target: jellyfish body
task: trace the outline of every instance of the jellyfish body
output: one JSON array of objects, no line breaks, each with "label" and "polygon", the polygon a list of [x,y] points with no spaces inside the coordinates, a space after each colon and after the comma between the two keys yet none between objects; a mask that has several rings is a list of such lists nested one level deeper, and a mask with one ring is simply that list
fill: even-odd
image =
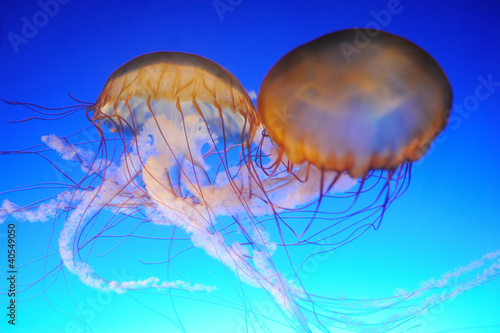
[{"label": "jellyfish body", "polygon": [[[422,49],[406,39],[384,32],[365,29],[349,29],[328,34],[296,48],[278,61],[264,78],[258,98],[258,109],[268,133],[292,163],[308,162],[323,170],[347,171],[354,177],[363,177],[371,170],[377,169],[394,170],[407,161],[415,161],[424,155],[432,141],[446,125],[451,107],[452,94],[450,85],[443,71],[434,59]],[[369,39],[359,49],[353,44],[360,33]]]},{"label": "jellyfish body", "polygon": [[[335,248],[351,241],[370,228],[378,228],[387,209],[408,187],[411,173],[411,163],[422,157],[434,139],[446,126],[451,106],[452,93],[450,85],[442,69],[428,53],[404,38],[381,31],[364,29],[349,29],[328,34],[296,48],[280,59],[265,76],[258,97],[257,108],[267,134],[275,145],[275,162],[267,169],[271,174],[276,170],[285,170],[317,184],[316,211],[320,211],[322,198],[336,198],[330,205],[331,216],[324,218],[343,223],[347,232],[334,241],[324,241],[337,233],[318,231],[323,236],[301,239]],[[358,184],[348,189],[344,206],[331,188],[346,188],[338,185],[339,177],[347,175],[358,179]],[[304,236],[311,225],[309,222],[298,234]],[[311,174],[319,174],[315,180],[309,180]],[[364,43],[360,44],[360,36],[364,38]]]},{"label": "jellyfish body", "polygon": [[219,65],[205,58],[192,54],[177,52],[156,52],[137,57],[117,69],[108,79],[94,106],[93,119],[112,128],[120,128],[126,131],[138,131],[148,119],[160,114],[176,123],[181,122],[183,117],[195,115],[206,121],[212,132],[218,136],[240,143],[249,131],[252,138],[259,123],[252,103],[246,92],[234,75]]},{"label": "jellyfish body", "polygon": [[[155,223],[175,226],[189,236],[193,244],[238,274],[239,278],[250,286],[261,287],[271,294],[284,310],[298,318],[302,317],[292,294],[301,289],[293,287],[293,282],[283,278],[273,265],[271,258],[276,248],[265,230],[260,230],[255,223],[256,215],[269,214],[270,209],[263,197],[266,190],[250,164],[250,149],[257,131],[262,131],[257,114],[248,95],[236,78],[221,66],[203,57],[177,52],[158,52],[140,56],[120,67],[110,76],[95,104],[88,107],[92,121],[103,135],[108,130],[115,135],[115,140],[105,139],[102,146],[106,162],[102,171],[103,179],[95,190],[86,192],[66,222],[59,240],[60,253],[66,267],[88,285],[104,290],[114,290],[119,292],[137,287],[137,281],[117,281],[107,282],[97,277],[90,266],[77,260],[78,256],[74,249],[88,218],[111,208],[124,214],[133,209],[139,209]],[[141,283],[141,287],[167,288],[182,288],[188,290],[211,290],[210,286],[192,285],[185,281],[162,281],[151,279],[146,283]],[[118,158],[109,158],[109,142],[117,142],[122,146]],[[244,244],[231,235],[236,230],[244,235]],[[120,151],[114,143],[112,151]]]}]

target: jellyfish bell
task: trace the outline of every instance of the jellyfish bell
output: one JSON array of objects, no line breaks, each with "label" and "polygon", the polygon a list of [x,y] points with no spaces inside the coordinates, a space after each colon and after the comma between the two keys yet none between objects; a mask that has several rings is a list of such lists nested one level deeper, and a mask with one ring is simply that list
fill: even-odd
[{"label": "jellyfish bell", "polygon": [[175,122],[181,121],[183,117],[194,115],[201,117],[211,127],[211,131],[221,137],[230,138],[241,143],[241,136],[245,139],[248,134],[252,138],[259,123],[251,100],[239,81],[229,71],[212,61],[201,56],[179,52],[157,52],[139,56],[121,66],[111,74],[96,102],[88,110],[94,110],[92,119],[113,129],[119,128],[125,131],[137,131],[150,118],[160,114]]},{"label": "jellyfish bell", "polygon": [[[292,163],[307,162],[322,170],[347,171],[352,177],[363,177],[372,169],[394,170],[407,162],[414,162],[424,155],[432,141],[446,126],[451,107],[452,93],[449,82],[440,66],[429,54],[413,43],[401,37],[382,31],[373,32],[365,29],[349,29],[328,34],[294,49],[278,61],[267,74],[262,84],[258,99],[258,110],[268,134]],[[346,47],[353,44],[360,31],[371,37],[367,43],[351,54],[346,52]]]}]

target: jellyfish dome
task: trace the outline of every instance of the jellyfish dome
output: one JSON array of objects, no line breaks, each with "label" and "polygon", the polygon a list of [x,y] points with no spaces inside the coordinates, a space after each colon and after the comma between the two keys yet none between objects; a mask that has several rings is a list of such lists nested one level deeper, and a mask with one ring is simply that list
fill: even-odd
[{"label": "jellyfish dome", "polygon": [[[290,162],[298,164],[306,161],[323,170],[347,171],[352,177],[364,177],[370,170],[379,169],[392,170],[407,162],[414,162],[424,155],[432,141],[446,126],[451,106],[452,94],[450,85],[442,69],[429,54],[413,43],[403,38],[386,32],[363,29],[349,29],[328,34],[296,48],[278,61],[264,78],[258,98],[258,109],[268,134],[286,155]],[[368,39],[359,47],[355,43],[361,35]]]},{"label": "jellyfish dome", "polygon": [[238,80],[228,71],[212,61],[197,55],[178,52],[157,52],[140,56],[119,67],[108,79],[95,104],[88,109],[94,109],[93,120],[109,125],[113,130],[136,131],[150,118],[161,114],[177,122],[194,115],[206,120],[214,133],[223,134],[238,141],[250,132],[253,138],[258,122],[252,102]]}]

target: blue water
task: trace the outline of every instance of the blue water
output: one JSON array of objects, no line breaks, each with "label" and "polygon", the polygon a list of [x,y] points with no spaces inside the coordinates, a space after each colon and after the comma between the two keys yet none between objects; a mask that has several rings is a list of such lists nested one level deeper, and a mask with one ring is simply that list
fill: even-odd
[{"label": "blue water", "polygon": [[[500,67],[499,63],[500,3],[496,1],[353,1],[340,4],[330,1],[251,1],[247,0],[191,1],[36,1],[1,0],[0,9],[0,98],[56,107],[73,104],[67,93],[82,101],[95,101],[107,78],[118,66],[139,55],[159,50],[195,53],[216,61],[234,74],[247,90],[258,91],[265,74],[279,58],[295,47],[330,32],[351,27],[378,27],[409,39],[430,53],[443,68],[453,87],[454,105],[449,125],[439,137],[426,157],[414,165],[410,189],[388,209],[380,230],[370,231],[354,242],[334,252],[305,278],[313,291],[332,297],[342,294],[354,298],[374,298],[393,295],[397,287],[413,291],[422,282],[473,260],[500,247],[500,172]],[[6,222],[0,225],[0,332],[34,333],[105,332],[245,332],[245,317],[241,305],[248,304],[271,318],[266,323],[272,333],[293,332],[277,322],[286,322],[278,311],[266,311],[268,296],[258,288],[244,287],[246,300],[240,299],[227,284],[237,282],[234,274],[199,250],[193,250],[185,258],[185,269],[196,282],[219,286],[215,295],[176,292],[173,298],[153,290],[121,294],[102,294],[84,285],[67,270],[60,270],[32,288],[17,294],[16,327],[7,324],[6,305],[9,300],[6,294],[7,226]],[[432,310],[417,323],[421,326],[411,332],[500,332],[500,280],[496,279]],[[60,263],[54,253],[62,225],[47,223],[17,223],[18,266],[18,291],[24,289]],[[19,204],[27,204],[61,191],[46,189],[9,193],[1,192],[48,181],[64,181],[49,163],[34,156],[0,156],[0,203],[6,198]],[[49,134],[68,135],[89,126],[85,113],[58,121],[35,120],[22,123],[0,123],[0,151],[15,150],[42,144],[40,136]],[[137,279],[166,273],[157,265],[144,265],[137,261],[145,256],[151,262],[164,260],[165,247],[156,243],[137,245],[105,255],[95,268],[110,273],[109,279]],[[0,103],[0,121],[11,121],[33,116],[28,110]],[[63,163],[55,164],[66,171],[78,166]],[[267,332],[261,327],[248,327],[248,332]],[[110,249],[95,249],[101,255]]]}]

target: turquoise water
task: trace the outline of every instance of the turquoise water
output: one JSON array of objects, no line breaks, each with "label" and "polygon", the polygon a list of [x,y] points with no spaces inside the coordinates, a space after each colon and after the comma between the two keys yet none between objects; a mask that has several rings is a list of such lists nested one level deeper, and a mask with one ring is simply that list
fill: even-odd
[{"label": "turquoise water", "polygon": [[[301,277],[309,292],[335,298],[342,297],[364,299],[392,296],[398,288],[414,291],[423,282],[468,263],[500,247],[499,200],[500,124],[500,67],[498,63],[500,5],[493,1],[485,1],[480,5],[471,1],[446,2],[416,1],[362,1],[340,4],[327,1],[306,2],[292,1],[108,1],[104,4],[97,1],[7,1],[0,3],[0,98],[29,102],[54,107],[73,104],[67,93],[82,101],[95,101],[109,75],[120,65],[140,54],[161,50],[195,53],[216,61],[234,74],[246,89],[257,92],[266,73],[279,58],[295,47],[329,32],[352,27],[377,27],[409,39],[430,53],[446,72],[454,90],[454,105],[449,125],[425,158],[414,165],[411,184],[407,192],[390,207],[379,230],[370,230],[354,242],[335,251],[303,270]],[[0,276],[1,332],[45,333],[82,332],[294,332],[286,318],[264,290],[243,285],[234,273],[199,249],[190,249],[181,255],[171,267],[181,268],[184,279],[218,288],[210,293],[145,290],[120,294],[99,292],[83,284],[66,269],[60,269],[57,242],[64,220],[64,215],[60,220],[41,223],[16,222],[17,264],[16,327],[6,321],[7,291],[7,227],[10,219],[0,225]],[[392,332],[500,332],[500,283],[498,279],[467,292]],[[114,240],[93,249],[95,272],[110,280],[134,280],[157,276],[167,280],[172,276],[180,277],[165,264],[143,264],[166,261],[169,242],[149,239],[132,239],[113,251]],[[5,192],[19,187],[48,182],[67,182],[49,161],[33,155],[4,156],[0,157],[0,202],[7,198],[21,206],[60,193],[61,189],[32,189],[20,192]],[[41,136],[51,134],[66,136],[90,126],[83,111],[68,118],[55,121],[34,120],[22,123],[0,123],[0,151],[16,150],[41,144]],[[27,109],[1,103],[0,121],[12,121],[34,116]],[[78,176],[79,164],[61,161],[53,151],[47,155],[61,171]],[[132,219],[119,224],[113,232],[117,234],[129,234],[138,221]],[[149,236],[170,237],[170,232],[152,228],[143,231]],[[95,133],[89,130],[76,137],[83,141],[96,140]],[[189,239],[177,242],[178,249],[191,247]],[[252,322],[249,313],[258,313],[261,326]],[[287,259],[283,254],[273,260],[286,266]],[[300,256],[299,250],[292,250],[290,255]],[[332,327],[331,332],[346,332]]]}]

